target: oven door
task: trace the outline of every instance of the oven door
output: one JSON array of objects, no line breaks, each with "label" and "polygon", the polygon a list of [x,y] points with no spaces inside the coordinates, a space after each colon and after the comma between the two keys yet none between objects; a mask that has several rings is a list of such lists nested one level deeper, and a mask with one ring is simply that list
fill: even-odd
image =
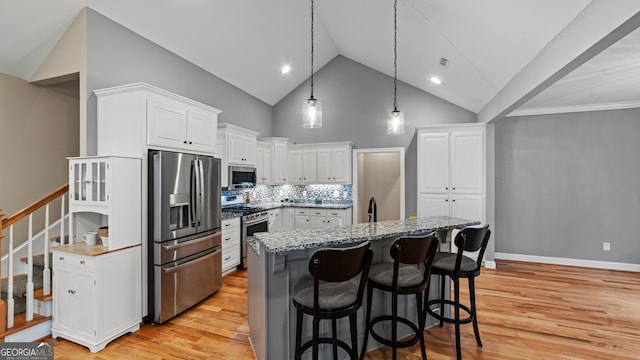
[{"label": "oven door", "polygon": [[241,246],[241,262],[238,268],[243,269],[247,269],[247,238],[258,232],[268,232],[268,216],[248,221],[243,220]]}]

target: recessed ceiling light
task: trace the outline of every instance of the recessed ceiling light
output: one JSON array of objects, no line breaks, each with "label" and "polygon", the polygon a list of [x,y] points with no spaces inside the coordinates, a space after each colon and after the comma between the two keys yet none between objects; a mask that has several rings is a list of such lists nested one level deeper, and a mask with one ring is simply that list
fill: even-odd
[{"label": "recessed ceiling light", "polygon": [[284,65],[281,70],[282,75],[283,74],[286,74],[290,72],[291,68],[289,65]]},{"label": "recessed ceiling light", "polygon": [[435,76],[431,76],[430,79],[430,81],[434,84],[439,85],[443,84],[442,83],[441,79]]}]

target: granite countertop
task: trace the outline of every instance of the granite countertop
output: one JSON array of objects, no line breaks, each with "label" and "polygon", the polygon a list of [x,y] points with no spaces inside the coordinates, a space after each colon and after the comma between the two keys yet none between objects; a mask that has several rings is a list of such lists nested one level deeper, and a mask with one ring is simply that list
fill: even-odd
[{"label": "granite countertop", "polygon": [[[247,206],[261,207],[269,210],[279,208],[291,207],[298,208],[309,208],[332,209],[348,209],[352,207],[352,203],[329,203],[317,204],[309,202],[271,202],[267,203],[256,202]],[[223,211],[221,218],[223,220],[242,216],[242,214],[234,213],[224,213]]]},{"label": "granite countertop", "polygon": [[266,252],[280,254],[298,250],[310,249],[343,244],[355,243],[367,240],[372,241],[397,236],[403,236],[454,228],[462,228],[467,226],[480,224],[480,222],[446,216],[439,216],[435,217],[386,221],[374,223],[365,223],[350,225],[337,226],[326,229],[297,230],[281,232],[266,232],[256,233],[248,242],[257,254],[260,254],[260,243],[262,243]]}]

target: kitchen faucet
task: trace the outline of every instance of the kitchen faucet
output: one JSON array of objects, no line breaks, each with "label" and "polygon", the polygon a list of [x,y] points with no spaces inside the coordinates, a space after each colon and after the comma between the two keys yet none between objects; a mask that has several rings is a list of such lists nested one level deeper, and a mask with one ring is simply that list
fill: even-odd
[{"label": "kitchen faucet", "polygon": [[368,210],[369,218],[369,222],[371,222],[372,220],[372,215],[373,213],[373,222],[377,222],[377,206],[376,202],[375,197],[371,197],[369,201],[369,206]]}]

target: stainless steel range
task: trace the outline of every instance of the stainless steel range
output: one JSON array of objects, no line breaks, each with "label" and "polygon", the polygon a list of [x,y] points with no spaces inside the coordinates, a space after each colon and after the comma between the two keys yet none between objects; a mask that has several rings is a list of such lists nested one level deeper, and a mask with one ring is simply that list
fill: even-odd
[{"label": "stainless steel range", "polygon": [[242,231],[241,236],[241,261],[238,267],[240,269],[247,269],[247,239],[255,233],[268,231],[268,212],[266,208],[252,205],[245,205],[245,198],[241,195],[223,195],[221,203],[222,205],[222,212],[228,214],[234,214],[241,215],[241,227]]}]

